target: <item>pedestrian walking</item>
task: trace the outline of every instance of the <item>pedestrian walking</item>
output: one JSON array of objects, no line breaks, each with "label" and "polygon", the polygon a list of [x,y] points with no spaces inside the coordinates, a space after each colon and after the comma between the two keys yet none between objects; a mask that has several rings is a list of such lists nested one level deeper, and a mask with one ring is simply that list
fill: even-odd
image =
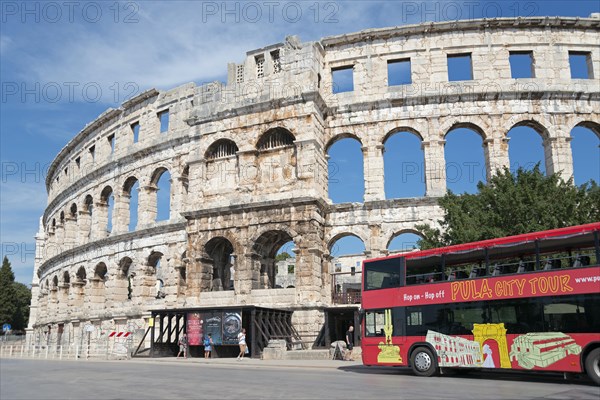
[{"label": "pedestrian walking", "polygon": [[349,326],[348,330],[346,333],[346,337],[347,351],[345,359],[348,361],[355,361],[352,357],[352,352],[354,345],[354,333],[353,335],[354,328],[353,326]]},{"label": "pedestrian walking", "polygon": [[187,346],[188,342],[187,340],[187,336],[184,332],[180,337],[178,341],[179,347],[179,353],[178,353],[176,358],[180,358],[179,357],[183,352],[183,358],[187,358]]},{"label": "pedestrian walking", "polygon": [[206,359],[211,358],[211,354],[213,342],[211,333],[209,333],[204,339],[204,358]]},{"label": "pedestrian walking", "polygon": [[238,342],[240,350],[240,352],[237,358],[237,360],[241,360],[243,359],[246,352],[247,345],[246,344],[246,331],[243,327],[241,331],[238,335]]}]

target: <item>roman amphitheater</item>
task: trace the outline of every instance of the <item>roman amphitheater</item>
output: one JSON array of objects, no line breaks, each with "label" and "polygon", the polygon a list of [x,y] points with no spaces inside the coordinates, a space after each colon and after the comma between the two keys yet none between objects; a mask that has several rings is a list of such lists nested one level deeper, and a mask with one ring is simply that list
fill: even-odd
[{"label": "roman amphitheater", "polygon": [[[324,329],[335,331],[327,312],[359,308],[332,283],[334,272],[332,248],[338,239],[352,234],[364,241],[365,251],[360,257],[385,256],[392,239],[422,223],[435,224],[442,214],[436,200],[446,192],[445,135],[454,128],[468,128],[480,134],[487,177],[509,164],[507,133],[514,127],[529,126],[542,137],[546,172],[572,176],[571,130],[582,125],[600,137],[600,90],[597,79],[600,69],[600,15],[587,18],[537,17],[441,22],[361,31],[304,43],[292,35],[280,43],[231,57],[242,61],[227,65],[227,83],[187,84],[168,91],[148,90],[123,103],[119,109],[109,109],[75,135],[53,160],[46,181],[48,200],[36,239],[37,247],[28,341],[67,344],[78,343],[86,332],[95,337],[121,331],[132,332],[136,346],[148,330],[156,343],[172,317],[193,309],[246,309],[286,311],[303,343],[317,343]],[[410,132],[420,140],[424,160],[425,196],[386,200],[383,155],[388,138],[399,132]],[[334,203],[329,196],[328,150],[338,141],[350,138],[360,143],[364,168],[364,197],[361,203]],[[514,79],[508,59],[515,54],[530,56],[531,76]],[[449,62],[457,56],[470,63],[470,76],[459,80],[449,79]],[[276,256],[284,244],[294,263],[283,267],[294,278],[280,285]],[[393,85],[387,72],[395,62],[410,66],[410,81]],[[570,62],[578,57],[586,64],[585,76],[574,76]],[[341,90],[334,78],[339,71],[349,74],[351,83]],[[166,343],[182,331],[184,323],[177,319]],[[160,218],[160,196],[167,195],[166,218]],[[167,192],[158,190],[166,182]]]}]

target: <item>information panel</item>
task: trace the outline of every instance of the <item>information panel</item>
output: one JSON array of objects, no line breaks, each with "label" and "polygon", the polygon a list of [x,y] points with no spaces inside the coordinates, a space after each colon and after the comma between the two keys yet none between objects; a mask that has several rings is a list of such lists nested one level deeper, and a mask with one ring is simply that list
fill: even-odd
[{"label": "information panel", "polygon": [[187,313],[187,328],[188,344],[191,346],[197,346],[201,344],[203,335],[202,328],[202,315],[199,313]]}]

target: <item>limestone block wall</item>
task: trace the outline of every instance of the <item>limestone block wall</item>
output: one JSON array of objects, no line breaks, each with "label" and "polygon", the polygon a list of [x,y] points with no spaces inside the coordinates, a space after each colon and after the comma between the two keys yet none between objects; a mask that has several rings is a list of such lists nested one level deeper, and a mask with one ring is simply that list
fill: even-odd
[{"label": "limestone block wall", "polygon": [[[446,193],[446,164],[444,149],[447,132],[465,126],[481,135],[487,177],[509,164],[507,133],[516,126],[531,126],[542,136],[547,171],[572,177],[571,130],[578,125],[588,127],[600,137],[600,91],[596,82],[600,71],[600,18],[531,18],[431,23],[363,31],[306,42],[290,36],[284,42],[253,51],[227,66],[227,83],[215,82],[200,86],[190,83],[168,91],[147,90],[87,124],[58,154],[51,165],[46,182],[48,201],[37,236],[29,339],[37,340],[60,327],[74,338],[81,336],[86,323],[105,329],[131,325],[143,330],[151,309],[208,306],[253,305],[294,310],[293,323],[305,338],[315,338],[323,323],[323,308],[332,305],[331,280],[332,244],[350,233],[364,240],[366,257],[386,256],[391,239],[424,223],[436,224],[442,215],[436,199]],[[419,198],[386,199],[383,156],[386,140],[399,131],[411,132],[420,140],[424,155],[425,195]],[[359,140],[362,149],[365,191],[362,203],[333,204],[328,195],[328,152],[332,145],[344,137]],[[276,252],[289,242],[295,257],[294,288],[275,288]],[[470,54],[472,80],[448,81],[448,56]],[[509,60],[511,52],[531,52],[533,77],[513,80]],[[390,86],[387,63],[407,59],[411,68],[410,84]],[[570,79],[569,53],[584,54],[589,63],[588,79]],[[334,92],[333,70],[350,66],[354,85],[350,92]],[[169,216],[157,221],[161,178],[169,175]],[[137,225],[130,228],[133,195],[138,196]],[[161,117],[168,116],[168,127],[161,127]]]}]

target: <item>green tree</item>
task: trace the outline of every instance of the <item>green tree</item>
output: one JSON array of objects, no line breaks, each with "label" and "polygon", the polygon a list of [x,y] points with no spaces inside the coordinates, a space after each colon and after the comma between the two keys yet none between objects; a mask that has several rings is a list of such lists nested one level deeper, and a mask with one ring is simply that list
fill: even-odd
[{"label": "green tree", "polygon": [[15,314],[13,329],[16,330],[23,330],[27,327],[29,318],[31,298],[31,292],[30,288],[26,285],[19,282],[14,282],[13,286],[14,286],[16,297],[17,310]]},{"label": "green tree", "polygon": [[287,252],[283,252],[277,255],[276,255],[275,259],[277,262],[286,260],[291,257]]},{"label": "green tree", "polygon": [[14,325],[15,315],[17,311],[16,294],[14,285],[14,274],[12,270],[11,265],[7,257],[5,255],[0,270],[0,325],[7,323]]},{"label": "green tree", "polygon": [[532,170],[519,169],[514,175],[507,167],[491,178],[487,185],[479,181],[477,194],[456,195],[450,191],[438,202],[444,211],[444,218],[439,222],[441,229],[432,228],[428,225],[420,225],[416,227],[425,237],[419,241],[419,248],[425,249],[551,229],[600,221],[600,187],[593,181],[579,187],[575,186],[572,179],[566,182],[557,175],[545,176],[537,166]]}]

